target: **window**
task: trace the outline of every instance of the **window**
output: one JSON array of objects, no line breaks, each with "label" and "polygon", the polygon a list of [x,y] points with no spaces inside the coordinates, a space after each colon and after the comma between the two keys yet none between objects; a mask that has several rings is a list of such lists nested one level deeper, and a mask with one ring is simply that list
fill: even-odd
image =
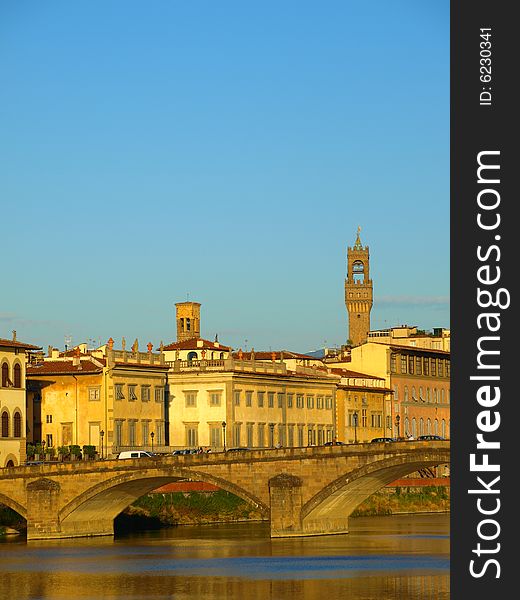
[{"label": "window", "polygon": [[278,441],[281,446],[285,446],[286,444],[286,434],[285,425],[279,423],[278,428]]},{"label": "window", "polygon": [[46,422],[47,424],[51,424],[52,422],[52,415],[48,414],[46,416]]},{"label": "window", "polygon": [[121,400],[125,398],[123,388],[123,384],[115,384],[115,399],[117,400]]},{"label": "window", "polygon": [[273,448],[275,444],[274,439],[274,424],[270,423],[272,424],[269,424],[269,444],[268,442],[269,447]]},{"label": "window", "polygon": [[436,359],[432,359],[431,362],[431,374],[434,378],[435,377],[437,372],[436,369]]},{"label": "window", "polygon": [[128,387],[129,400],[132,401],[138,400],[137,399],[136,388],[137,386],[133,384],[129,384]]},{"label": "window", "polygon": [[195,391],[186,391],[184,392],[185,400],[185,407],[196,407],[197,403],[196,399],[197,397],[197,392]]},{"label": "window", "polygon": [[308,446],[309,446],[315,445],[316,440],[315,435],[315,431],[313,426],[309,424],[308,429]]},{"label": "window", "polygon": [[[115,445],[117,446],[121,446],[123,437],[122,433],[123,429],[123,421],[119,420],[115,420]],[[65,440],[65,436],[64,438],[64,442],[62,443],[66,444]]]},{"label": "window", "polygon": [[185,424],[185,439],[187,447],[193,448],[198,446],[198,424]]},{"label": "window", "polygon": [[96,401],[100,400],[100,387],[91,387],[89,388],[88,389],[88,395],[89,401]]},{"label": "window", "polygon": [[21,373],[21,367],[18,363],[14,365],[13,375],[14,373],[14,387],[16,388],[20,388],[22,387],[21,380],[22,380]]},{"label": "window", "polygon": [[413,356],[409,356],[408,359],[408,370],[409,374],[414,374],[414,358]]},{"label": "window", "polygon": [[233,445],[238,448],[241,444],[241,423],[235,423],[233,426]]},{"label": "window", "polygon": [[[298,394],[296,400],[296,407],[299,408],[303,408],[304,406],[304,399],[303,395]],[[302,444],[303,446],[303,443]]]},{"label": "window", "polygon": [[447,360],[445,362],[445,369],[446,377],[449,377],[450,375],[450,362],[451,361]]},{"label": "window", "polygon": [[246,444],[249,448],[253,447],[253,423],[247,423],[246,430],[247,440]]},{"label": "window", "polygon": [[131,446],[135,446],[136,444],[136,424],[135,420],[130,420],[129,423],[128,431],[129,437],[129,445]]},{"label": "window", "polygon": [[443,360],[439,359],[438,360],[438,375],[439,377],[443,377]]},{"label": "window", "polygon": [[317,409],[323,409],[324,404],[323,403],[323,397],[321,396],[317,396],[316,401],[316,405]]},{"label": "window", "polygon": [[164,388],[160,387],[155,387],[154,394],[155,398],[155,402],[157,402],[162,403],[164,400]]},{"label": "window", "polygon": [[314,407],[314,396],[307,396],[307,408],[309,409],[313,409]]},{"label": "window", "polygon": [[289,425],[288,426],[288,446],[290,447],[294,446],[294,426],[295,425],[291,424]]},{"label": "window", "polygon": [[332,408],[332,396],[327,396],[325,399],[325,407],[327,410],[331,410]]},{"label": "window", "polygon": [[235,407],[240,405],[240,390],[235,390],[233,393],[233,399]]},{"label": "window", "polygon": [[277,394],[278,408],[283,408],[284,393],[279,393]]},{"label": "window", "polygon": [[264,392],[257,392],[258,407],[263,407],[264,405]]},{"label": "window", "polygon": [[14,438],[18,438],[22,437],[22,421],[21,414],[17,411],[14,415],[13,420]]},{"label": "window", "polygon": [[319,427],[318,430],[318,445],[323,445],[324,441],[324,432],[322,427]]},{"label": "window", "polygon": [[164,441],[164,422],[162,421],[156,421],[155,424],[156,443],[159,446],[163,445]]},{"label": "window", "polygon": [[298,425],[298,446],[303,447],[304,445],[304,426],[302,425]]},{"label": "window", "polygon": [[192,351],[188,353],[187,357],[187,361],[191,362],[191,361],[199,359],[198,358],[197,352],[193,351]]},{"label": "window", "polygon": [[295,396],[291,393],[287,394],[287,408],[292,408],[293,406],[293,396]]},{"label": "window", "polygon": [[363,427],[367,427],[367,409],[362,409],[361,414],[362,412],[361,422],[361,426]]},{"label": "window", "polygon": [[141,388],[141,400],[142,402],[146,402],[150,401],[150,386],[148,385],[142,385]]},{"label": "window", "polygon": [[396,358],[396,354],[394,353],[392,353],[390,359],[390,367],[391,373],[396,373],[397,368],[396,363],[397,363]]},{"label": "window", "polygon": [[268,392],[268,406],[269,408],[273,408],[274,406],[274,392]]},{"label": "window", "polygon": [[408,387],[406,386],[404,386],[404,402],[408,402],[409,398]]},{"label": "window", "polygon": [[5,361],[2,365],[2,387],[8,387],[9,381],[9,367],[8,365]]},{"label": "window", "polygon": [[381,428],[382,424],[382,414],[380,413],[372,413],[371,416],[371,427],[380,428]]},{"label": "window", "polygon": [[263,448],[265,445],[265,424],[263,423],[259,423],[257,427],[258,435],[258,447]]},{"label": "window", "polygon": [[53,447],[53,435],[51,434],[47,434],[46,437],[46,442],[47,448],[52,447]]},{"label": "window", "polygon": [[422,358],[420,357],[416,357],[416,373],[417,375],[421,375],[422,373]]},{"label": "window", "polygon": [[9,416],[6,410],[2,413],[1,420],[1,429],[2,437],[6,438],[9,437]]},{"label": "window", "polygon": [[429,369],[430,363],[429,358],[424,358],[423,367],[423,372],[425,376],[428,376],[429,374]]},{"label": "window", "polygon": [[402,374],[406,374],[407,372],[407,359],[405,355],[401,355],[401,372]]},{"label": "window", "polygon": [[251,391],[246,391],[245,396],[245,402],[247,407],[251,407],[252,405],[252,400],[253,392]]},{"label": "window", "polygon": [[220,424],[209,424],[209,434],[210,444],[212,448],[220,448],[222,445],[222,428]]},{"label": "window", "polygon": [[210,406],[220,406],[221,404],[221,391],[214,391],[210,392]]},{"label": "window", "polygon": [[147,421],[143,421],[142,424],[142,441],[143,445],[147,445],[149,441],[149,422]]}]

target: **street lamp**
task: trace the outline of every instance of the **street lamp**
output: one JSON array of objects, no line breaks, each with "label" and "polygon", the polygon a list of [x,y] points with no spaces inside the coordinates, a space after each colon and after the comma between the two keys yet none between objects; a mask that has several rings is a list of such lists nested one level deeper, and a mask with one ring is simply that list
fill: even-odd
[{"label": "street lamp", "polygon": [[153,455],[154,446],[153,443],[154,445],[154,432],[152,432],[150,433],[151,441],[151,451]]},{"label": "street lamp", "polygon": [[397,436],[399,439],[400,435],[400,416],[401,415],[397,414],[395,419],[395,423],[397,430]]},{"label": "street lamp", "polygon": [[222,425],[223,435],[223,447],[224,453],[226,450],[226,425],[227,425],[225,421],[223,421],[221,425]]},{"label": "street lamp", "polygon": [[104,457],[104,447],[103,443],[104,437],[104,430],[101,430],[100,433],[100,437],[101,455],[101,459],[105,458]]},{"label": "street lamp", "polygon": [[353,413],[354,432],[355,438],[355,443],[357,444],[358,441],[357,436],[357,429],[358,419],[358,415],[357,411]]}]

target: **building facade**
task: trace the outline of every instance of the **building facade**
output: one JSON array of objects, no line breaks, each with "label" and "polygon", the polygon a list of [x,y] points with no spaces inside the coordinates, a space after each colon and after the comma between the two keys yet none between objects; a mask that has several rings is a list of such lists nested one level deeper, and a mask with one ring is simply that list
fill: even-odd
[{"label": "building facade", "polygon": [[6,467],[17,466],[24,463],[26,459],[26,441],[27,437],[26,424],[27,420],[26,409],[26,369],[27,355],[32,351],[40,350],[42,348],[23,343],[16,339],[16,334],[14,330],[12,340],[0,338],[0,427],[0,467]]},{"label": "building facade", "polygon": [[36,442],[44,441],[47,448],[74,445],[94,445],[100,456],[113,456],[123,449],[137,447],[147,449],[164,447],[168,441],[168,410],[166,390],[168,368],[161,353],[141,352],[135,347],[130,351],[113,349],[113,341],[109,340],[104,357],[80,353],[78,348],[75,356],[49,357],[27,368],[28,388],[28,417],[32,426],[29,441]]}]

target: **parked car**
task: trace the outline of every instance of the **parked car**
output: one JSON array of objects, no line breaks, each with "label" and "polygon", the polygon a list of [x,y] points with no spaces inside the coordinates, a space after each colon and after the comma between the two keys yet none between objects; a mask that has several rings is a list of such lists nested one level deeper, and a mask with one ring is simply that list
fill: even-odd
[{"label": "parked car", "polygon": [[341,441],[335,440],[337,441],[329,441],[324,444],[326,446],[340,446],[347,445],[347,444]]},{"label": "parked car", "polygon": [[429,434],[427,435],[422,435],[417,437],[418,442],[419,441],[442,441],[446,439],[438,435],[433,435]]},{"label": "parked car", "polygon": [[246,447],[235,447],[231,448],[228,448],[227,451],[228,452],[247,451],[251,449],[247,447]]},{"label": "parked car", "polygon": [[119,459],[144,458],[149,458],[153,457],[153,454],[149,452],[140,450],[133,450],[131,451],[123,451],[119,453],[118,458]]},{"label": "parked car", "polygon": [[178,449],[173,452],[172,455],[184,455],[197,454],[199,450],[195,449]]},{"label": "parked car", "polygon": [[389,437],[379,437],[371,440],[371,443],[378,443],[385,442],[383,443],[395,442],[396,440],[395,438]]}]

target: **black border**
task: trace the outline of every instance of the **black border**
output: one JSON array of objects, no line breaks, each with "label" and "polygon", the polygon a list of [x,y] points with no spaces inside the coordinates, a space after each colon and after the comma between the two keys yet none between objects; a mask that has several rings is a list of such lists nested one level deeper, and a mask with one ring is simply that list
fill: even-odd
[{"label": "black border", "polygon": [[[515,436],[520,441],[520,422],[517,416],[519,399],[514,388],[514,310],[516,305],[513,286],[516,262],[520,255],[515,243],[515,208],[520,202],[519,194],[513,188],[520,166],[515,164],[516,153],[514,145],[519,120],[512,108],[516,98],[513,90],[518,70],[515,59],[519,54],[516,43],[519,36],[513,14],[514,2],[466,0],[451,3],[451,30],[451,107],[450,111],[451,143],[451,232],[451,405],[451,579],[450,592],[453,599],[503,599],[518,596],[513,576],[520,569],[515,552],[517,524],[520,515],[512,514],[518,504],[513,487],[520,474],[515,470],[517,451]],[[499,488],[500,510],[496,515],[487,517],[477,510],[477,494],[469,494],[468,490],[478,488],[477,475],[489,481],[491,474],[470,472],[469,454],[476,452],[477,415],[482,408],[476,400],[476,391],[482,383],[469,380],[477,372],[477,339],[484,334],[478,329],[477,316],[484,310],[477,305],[477,270],[483,263],[477,259],[477,246],[487,247],[494,243],[500,244],[500,261],[495,263],[497,254],[493,253],[490,263],[501,268],[501,278],[498,286],[511,291],[510,307],[500,311],[499,349],[501,401],[496,408],[500,413],[501,426],[490,438],[501,442],[500,450],[489,451],[490,461],[500,464]],[[482,186],[477,183],[477,158],[479,151],[500,150],[500,183],[496,188],[500,194],[500,227],[492,232],[481,230],[477,224],[477,196]],[[480,81],[480,28],[491,28],[492,82]],[[479,540],[477,529],[480,520],[493,517],[500,525],[500,535],[494,541]],[[469,567],[471,559],[477,559],[475,570],[481,572],[486,558],[495,558],[501,566],[498,579],[496,566],[489,565],[480,579],[471,575]],[[500,546],[499,552],[479,557],[473,552],[479,541],[485,549]],[[480,105],[480,94],[484,87],[491,87],[492,105]],[[482,495],[482,499],[492,505],[491,495]],[[518,434],[513,428],[518,423]]]}]

